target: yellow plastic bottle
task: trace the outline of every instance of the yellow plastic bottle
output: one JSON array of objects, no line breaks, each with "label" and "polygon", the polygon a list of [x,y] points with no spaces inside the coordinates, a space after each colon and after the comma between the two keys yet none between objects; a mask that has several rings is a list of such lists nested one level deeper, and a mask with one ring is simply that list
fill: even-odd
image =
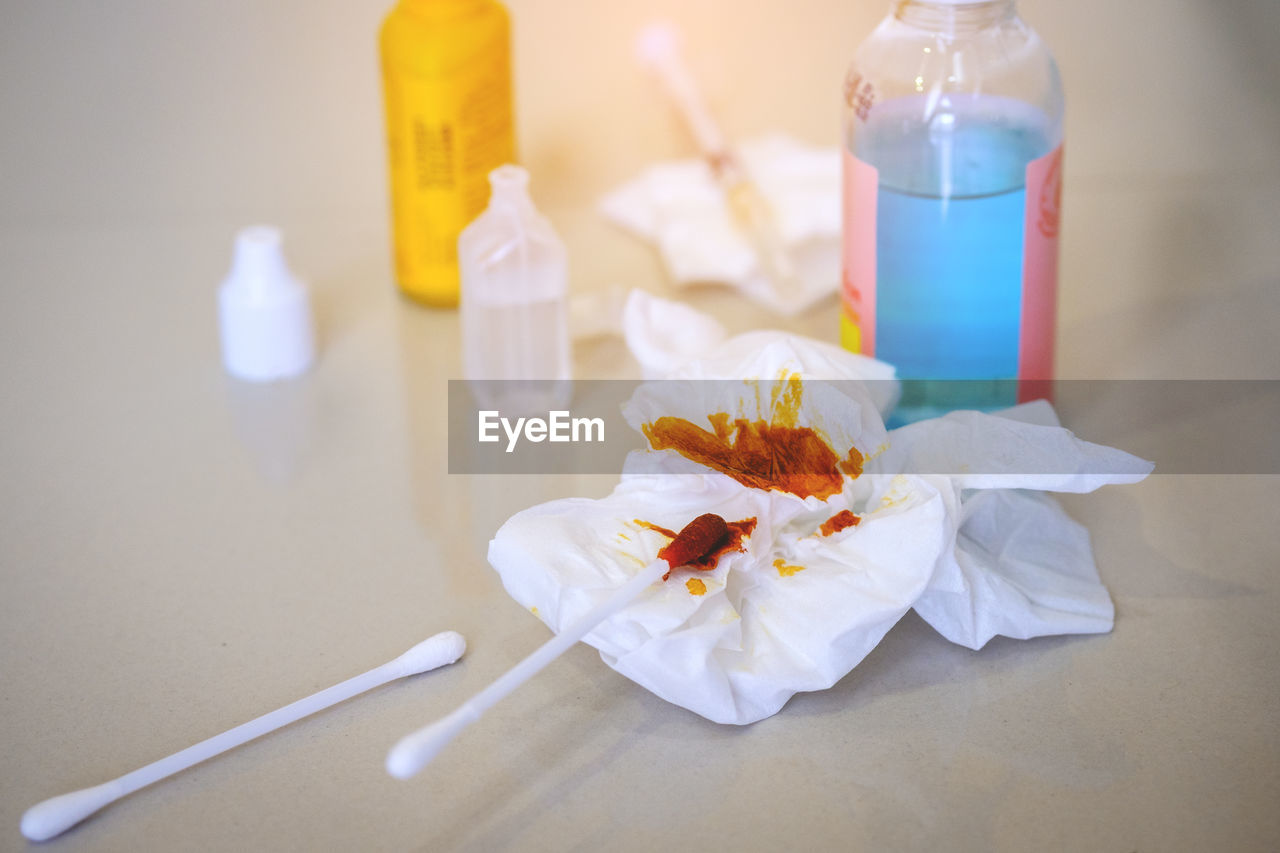
[{"label": "yellow plastic bottle", "polygon": [[389,158],[395,276],[402,292],[416,300],[438,307],[456,307],[460,296],[457,239],[462,229],[486,207],[489,195],[488,173],[499,165],[515,161],[510,50],[510,24],[506,9],[497,0],[400,0],[383,22],[380,39]]}]

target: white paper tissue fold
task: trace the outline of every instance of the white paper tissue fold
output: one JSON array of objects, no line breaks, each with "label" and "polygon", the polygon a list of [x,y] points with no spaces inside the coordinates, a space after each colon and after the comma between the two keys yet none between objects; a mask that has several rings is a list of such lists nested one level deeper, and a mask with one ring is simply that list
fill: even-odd
[{"label": "white paper tissue fold", "polygon": [[901,616],[912,607],[948,640],[978,649],[997,633],[1016,638],[1110,630],[1114,613],[1094,564],[1087,534],[1042,490],[1079,491],[1142,479],[1152,466],[1127,454],[1081,441],[1059,426],[1047,403],[1017,408],[1003,416],[961,413],[886,433],[871,386],[854,380],[891,374],[887,367],[824,344],[776,333],[754,333],[729,340],[679,370],[685,381],[645,383],[623,409],[628,422],[648,436],[651,449],[628,456],[620,485],[604,500],[558,500],[516,514],[495,534],[488,556],[510,594],[557,632],[650,562],[674,533],[703,512],[745,525],[740,551],[727,552],[709,571],[680,567],[586,637],[608,665],[665,699],[718,722],[744,724],[775,714],[794,693],[828,688],[859,663]]},{"label": "white paper tissue fold", "polygon": [[743,164],[770,206],[781,238],[795,266],[800,286],[795,292],[781,296],[760,269],[750,241],[735,225],[723,194],[705,160],[693,159],[656,164],[603,198],[599,207],[608,219],[656,246],[673,281],[679,285],[714,282],[730,285],[757,302],[785,314],[798,313],[837,289],[840,276],[841,195],[840,153],[834,148],[814,148],[778,133],[743,142],[739,150]]}]

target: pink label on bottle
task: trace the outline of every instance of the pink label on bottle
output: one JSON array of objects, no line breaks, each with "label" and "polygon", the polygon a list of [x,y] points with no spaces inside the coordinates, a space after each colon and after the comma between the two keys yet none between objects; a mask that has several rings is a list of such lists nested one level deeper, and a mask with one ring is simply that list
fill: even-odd
[{"label": "pink label on bottle", "polygon": [[878,169],[860,160],[846,148],[843,159],[843,243],[842,308],[846,322],[843,343],[850,349],[872,357],[875,353],[876,268],[876,232]]},{"label": "pink label on bottle", "polygon": [[1054,372],[1054,356],[1058,245],[1062,184],[1063,147],[1059,145],[1053,152],[1029,163],[1026,168],[1026,202],[1024,228],[1023,278],[1018,376],[1020,401],[1047,397]]}]

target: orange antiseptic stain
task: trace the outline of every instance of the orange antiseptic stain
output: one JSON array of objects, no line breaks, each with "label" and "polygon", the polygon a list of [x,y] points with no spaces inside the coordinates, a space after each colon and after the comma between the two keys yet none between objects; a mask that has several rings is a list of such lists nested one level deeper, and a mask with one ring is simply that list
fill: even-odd
[{"label": "orange antiseptic stain", "polygon": [[705,595],[706,590],[706,585],[701,579],[695,578],[691,578],[686,581],[686,587],[691,594],[697,596]]},{"label": "orange antiseptic stain", "polygon": [[823,536],[828,536],[852,526],[860,524],[861,518],[850,511],[846,509],[834,515],[820,525],[820,531]]},{"label": "orange antiseptic stain", "polygon": [[642,527],[659,533],[671,539],[676,537],[676,532],[671,530],[640,519],[633,519],[634,523]]},{"label": "orange antiseptic stain", "polygon": [[781,577],[789,577],[806,568],[802,566],[786,564],[782,558],[777,558],[773,561],[773,565],[776,569]]},{"label": "orange antiseptic stain", "polygon": [[840,460],[834,450],[812,428],[740,419],[730,422],[727,413],[717,413],[707,417],[714,431],[709,432],[682,418],[664,416],[642,428],[654,450],[672,449],[689,459],[726,474],[747,487],[788,492],[803,498],[813,496],[825,500],[843,489],[843,473],[856,478],[861,473],[863,458],[856,448],[851,448],[846,460]]},{"label": "orange antiseptic stain", "polygon": [[794,374],[783,380],[775,383],[771,392],[771,421],[776,425],[796,427],[803,394],[803,386],[801,378]]},{"label": "orange antiseptic stain", "polygon": [[[636,524],[662,534],[674,540],[660,549],[657,556],[668,561],[671,569],[683,567],[701,571],[713,570],[722,556],[727,553],[744,551],[742,540],[751,534],[758,521],[754,517],[728,523],[718,515],[707,513],[693,520],[678,533],[643,520],[635,519]],[[663,581],[670,577],[671,570],[663,576]]]}]

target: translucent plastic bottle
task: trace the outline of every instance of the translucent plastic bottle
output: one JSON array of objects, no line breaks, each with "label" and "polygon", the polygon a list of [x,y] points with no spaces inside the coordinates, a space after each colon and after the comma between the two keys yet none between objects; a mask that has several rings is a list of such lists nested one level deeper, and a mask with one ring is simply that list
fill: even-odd
[{"label": "translucent plastic bottle", "polygon": [[380,39],[389,160],[395,276],[403,293],[433,306],[450,307],[459,303],[459,275],[456,252],[459,233],[485,206],[488,196],[487,176],[492,169],[515,159],[512,101],[509,17],[504,7],[495,0],[400,0],[383,22]]},{"label": "translucent plastic bottle", "polygon": [[906,382],[897,420],[912,420],[955,408],[995,409],[1036,395],[1052,377],[1061,178],[1063,97],[1055,62],[1037,34],[1018,17],[1012,0],[901,0],[855,54],[844,85],[845,213],[841,340],[846,347],[892,362]]},{"label": "translucent plastic bottle", "polygon": [[492,190],[488,208],[464,230],[458,242],[462,287],[461,309],[464,375],[481,405],[516,414],[544,413],[567,405],[570,393],[570,349],[567,318],[567,251],[547,220],[537,212],[528,194],[529,175],[521,166],[503,165],[490,174]]}]

